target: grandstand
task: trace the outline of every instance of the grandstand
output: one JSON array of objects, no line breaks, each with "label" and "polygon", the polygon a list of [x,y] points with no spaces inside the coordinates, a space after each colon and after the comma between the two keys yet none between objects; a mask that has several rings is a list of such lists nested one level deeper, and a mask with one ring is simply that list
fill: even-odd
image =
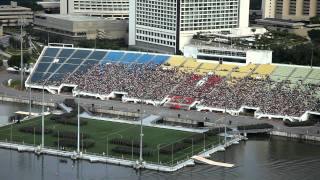
[{"label": "grandstand", "polygon": [[99,98],[103,100],[113,98],[120,99],[125,102],[142,102],[155,105],[168,105],[175,108],[188,107],[188,110],[192,107],[200,111],[219,111],[237,115],[247,109],[255,109],[255,117],[273,117],[294,120],[307,120],[308,114],[320,112],[319,88],[320,78],[320,67],[310,67],[274,64],[242,64],[220,63],[215,61],[197,60],[180,56],[138,52],[91,49],[49,46],[45,47],[26,82],[26,87],[38,89],[44,89],[52,93],[60,93],[67,87],[72,90],[73,95],[89,96]]}]

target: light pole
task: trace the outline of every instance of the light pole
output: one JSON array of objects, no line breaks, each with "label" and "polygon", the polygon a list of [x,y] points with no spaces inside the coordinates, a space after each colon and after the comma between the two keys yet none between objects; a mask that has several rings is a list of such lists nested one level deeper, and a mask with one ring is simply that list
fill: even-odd
[{"label": "light pole", "polygon": [[43,148],[44,146],[44,89],[45,85],[47,82],[49,78],[48,76],[47,80],[46,78],[43,84],[42,85],[42,89],[43,87],[42,92],[42,131],[41,146],[39,147]]},{"label": "light pole", "polygon": [[313,63],[314,53],[314,46],[312,41],[311,43],[311,47],[312,51],[311,58],[310,62],[311,60],[310,64],[311,68],[313,67]]},{"label": "light pole", "polygon": [[77,122],[78,120],[77,125],[77,152],[79,155],[80,151],[80,107],[79,103],[80,104],[79,92],[78,90],[77,99]]},{"label": "light pole", "polygon": [[141,165],[143,160],[142,156],[143,152],[142,154],[143,139],[143,129],[142,124],[142,120],[141,118],[140,129],[140,154],[139,161]]},{"label": "light pole", "polygon": [[46,80],[43,84],[42,95],[42,135],[41,144],[41,148],[45,147],[44,146],[44,86],[46,82]]},{"label": "light pole", "polygon": [[163,144],[159,144],[157,145],[157,149],[158,153],[157,151],[158,155],[157,153],[158,157],[158,164],[160,164],[160,146]]},{"label": "light pole", "polygon": [[21,80],[20,78],[21,82],[21,86],[20,87],[22,91],[23,88],[23,70],[24,72],[23,67],[23,27],[24,21],[22,17],[21,16],[20,23],[21,36],[20,39],[20,68]]},{"label": "light pole", "polygon": [[106,153],[108,157],[108,148],[109,136],[114,135],[114,134],[119,135],[122,140],[123,136],[120,134],[116,132],[109,134],[106,136],[106,142],[107,140],[106,147]]},{"label": "light pole", "polygon": [[206,148],[205,137],[205,133],[203,133],[204,142],[203,145],[203,150],[204,152]]},{"label": "light pole", "polygon": [[32,106],[31,93],[31,87],[29,87],[29,119],[31,116]]}]

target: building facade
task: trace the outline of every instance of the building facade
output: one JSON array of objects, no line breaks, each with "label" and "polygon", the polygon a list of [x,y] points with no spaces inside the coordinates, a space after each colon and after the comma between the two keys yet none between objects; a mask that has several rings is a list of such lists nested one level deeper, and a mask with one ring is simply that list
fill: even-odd
[{"label": "building facade", "polygon": [[47,14],[39,14],[35,16],[34,23],[35,29],[45,32],[47,32],[64,36],[69,39],[94,39],[98,38],[101,39],[122,39],[127,38],[127,33],[128,25],[126,21],[122,20],[114,20],[102,18],[85,16],[73,15],[48,14]]},{"label": "building facade", "polygon": [[109,18],[128,18],[129,8],[129,0],[60,0],[60,14],[72,14],[70,15],[76,14],[92,16],[95,16]]},{"label": "building facade", "polygon": [[188,44],[194,35],[198,32],[204,32],[227,29],[246,27],[248,27],[249,17],[249,0],[130,0],[129,4],[130,8],[129,17],[129,45],[141,49],[160,52],[176,54],[180,53],[184,45]]},{"label": "building facade", "polygon": [[288,20],[301,21],[307,21],[312,17],[319,15],[320,15],[320,1],[318,0],[263,0],[262,8],[263,10],[263,18],[272,18]]},{"label": "building facade", "polygon": [[11,2],[11,4],[9,5],[1,5],[0,8],[0,24],[5,27],[9,27],[20,26],[22,21],[24,25],[25,25],[29,24],[33,22],[33,13],[30,8],[26,8],[24,7],[18,6],[16,2]]}]

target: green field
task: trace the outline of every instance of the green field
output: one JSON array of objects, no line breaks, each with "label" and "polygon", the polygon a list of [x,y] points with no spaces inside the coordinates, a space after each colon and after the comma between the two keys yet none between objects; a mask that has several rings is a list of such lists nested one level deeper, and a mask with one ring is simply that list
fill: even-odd
[{"label": "green field", "polygon": [[[158,163],[158,154],[160,163],[169,165],[178,161],[183,160],[201,151],[206,147],[207,148],[218,144],[219,140],[217,136],[204,136],[205,141],[203,140],[194,141],[194,145],[183,142],[183,140],[195,135],[195,133],[149,127],[143,127],[143,142],[147,145],[146,149],[153,151],[151,156],[142,157],[145,161]],[[87,124],[81,127],[81,132],[87,134],[89,139],[95,142],[94,146],[87,149],[81,147],[82,152],[104,155],[115,156],[121,158],[136,160],[138,159],[138,155],[132,155],[131,153],[123,154],[113,152],[112,149],[119,145],[110,144],[110,140],[116,138],[123,138],[123,139],[139,141],[140,135],[140,126],[127,124],[87,119]],[[21,132],[19,129],[23,127],[30,126],[41,127],[41,117],[30,120],[17,124],[9,125],[0,128],[0,141],[12,141],[18,143],[24,143],[36,146],[41,144],[41,136],[34,133],[29,133]],[[58,148],[54,142],[58,141],[58,137],[54,137],[54,132],[60,132],[69,131],[76,132],[78,126],[72,125],[60,124],[50,119],[50,115],[45,118],[45,127],[53,130],[53,132],[45,135],[45,147]],[[178,143],[185,143],[187,147],[175,153],[166,154],[162,153],[158,153],[158,150],[163,148],[170,147]],[[67,148],[64,150],[74,151],[74,148]],[[73,140],[76,144],[76,139]]]}]

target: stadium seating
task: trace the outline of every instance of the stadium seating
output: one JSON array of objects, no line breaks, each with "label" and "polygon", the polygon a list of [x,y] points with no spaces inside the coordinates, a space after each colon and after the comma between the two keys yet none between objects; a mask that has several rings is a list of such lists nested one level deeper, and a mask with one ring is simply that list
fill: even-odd
[{"label": "stadium seating", "polygon": [[182,65],[180,69],[184,71],[191,72],[192,72],[198,68],[201,63],[200,63],[193,59],[188,59],[188,61],[187,59],[183,65]]},{"label": "stadium seating", "polygon": [[248,74],[249,73],[241,72],[232,72],[231,75],[232,78],[237,78],[238,79],[245,78]]},{"label": "stadium seating", "polygon": [[107,52],[108,51],[93,51],[91,55],[90,53],[90,55],[87,59],[91,60],[95,60],[100,61],[104,56],[105,58],[105,56]]},{"label": "stadium seating", "polygon": [[101,63],[104,64],[111,61],[120,61],[122,57],[123,57],[125,53],[123,52],[118,52],[110,51],[112,52],[108,52],[106,56],[102,59]]},{"label": "stadium seating", "polygon": [[169,60],[165,62],[165,66],[169,65],[167,66],[171,67],[178,67],[182,65],[185,61],[185,58],[182,56],[171,56],[173,57],[169,58]]},{"label": "stadium seating", "polygon": [[35,68],[35,72],[46,72],[48,68],[50,65],[50,63],[39,63],[36,69]]},{"label": "stadium seating", "polygon": [[199,68],[200,69],[204,69],[214,71],[215,69],[219,64],[215,63],[204,62],[204,64],[203,62]]},{"label": "stadium seating", "polygon": [[58,53],[60,50],[59,48],[47,48],[46,51],[45,50],[43,56],[52,57],[56,57]]},{"label": "stadium seating", "polygon": [[[208,61],[199,61],[179,56],[173,56],[150,53],[119,51],[110,51],[69,48],[51,48],[45,48],[29,78],[28,84],[43,85],[58,86],[62,84],[76,84],[81,91],[107,95],[113,92],[125,92],[127,97],[161,102],[166,97],[171,97],[171,103],[180,106],[184,104],[188,105],[197,100],[203,106],[215,108],[237,110],[242,106],[259,107],[262,113],[287,116],[300,116],[308,110],[315,111],[320,111],[319,101],[320,95],[318,86],[310,86],[305,84],[313,84],[320,85],[320,68],[314,68],[268,64],[262,65],[249,64],[244,66],[240,66],[233,64],[219,64]],[[253,78],[244,78],[251,75]],[[270,76],[272,81],[265,77]]]},{"label": "stadium seating", "polygon": [[204,75],[205,74],[209,73],[210,72],[214,72],[215,68],[220,64],[215,63],[211,63],[205,62],[203,63],[201,63],[200,67],[197,69],[196,69],[195,73]]},{"label": "stadium seating", "polygon": [[70,57],[75,51],[74,49],[62,49],[58,55],[57,58],[61,59],[59,58],[65,58],[65,59]]},{"label": "stadium seating", "polygon": [[152,60],[153,63],[158,64],[162,64],[169,59],[170,56],[160,55],[156,55],[158,56],[155,56]]},{"label": "stadium seating", "polygon": [[216,67],[215,74],[220,76],[225,77],[229,75],[233,69],[237,67],[237,65],[231,64],[220,64],[217,68]]},{"label": "stadium seating", "polygon": [[278,65],[273,72],[270,77],[272,79],[270,80],[276,81],[278,82],[287,80],[290,75],[295,69],[295,67],[285,66],[280,66]]},{"label": "stadium seating", "polygon": [[144,54],[139,58],[137,59],[137,63],[141,63],[144,64],[149,62],[156,56],[148,54]]},{"label": "stadium seating", "polygon": [[229,71],[229,72],[233,70],[233,68],[237,67],[237,65],[231,64],[220,64],[216,70],[217,71]]},{"label": "stadium seating", "polygon": [[311,70],[310,68],[298,67],[297,67],[291,75],[290,77],[302,79],[306,78],[308,74],[309,74]]},{"label": "stadium seating", "polygon": [[267,64],[261,64],[263,65],[259,65],[255,71],[253,72],[252,77],[255,78],[260,77],[264,78],[269,75],[272,74],[272,73],[276,67],[275,65]]},{"label": "stadium seating", "polygon": [[142,54],[138,53],[126,53],[124,57],[122,58],[121,62],[124,63],[131,63],[137,60]]},{"label": "stadium seating", "polygon": [[318,67],[317,69],[313,68],[312,71],[307,78],[310,79],[320,79],[320,70]]},{"label": "stadium seating", "polygon": [[243,73],[249,73],[253,71],[256,67],[258,65],[253,64],[249,64],[244,66],[239,66],[239,67],[236,71],[236,72]]}]

